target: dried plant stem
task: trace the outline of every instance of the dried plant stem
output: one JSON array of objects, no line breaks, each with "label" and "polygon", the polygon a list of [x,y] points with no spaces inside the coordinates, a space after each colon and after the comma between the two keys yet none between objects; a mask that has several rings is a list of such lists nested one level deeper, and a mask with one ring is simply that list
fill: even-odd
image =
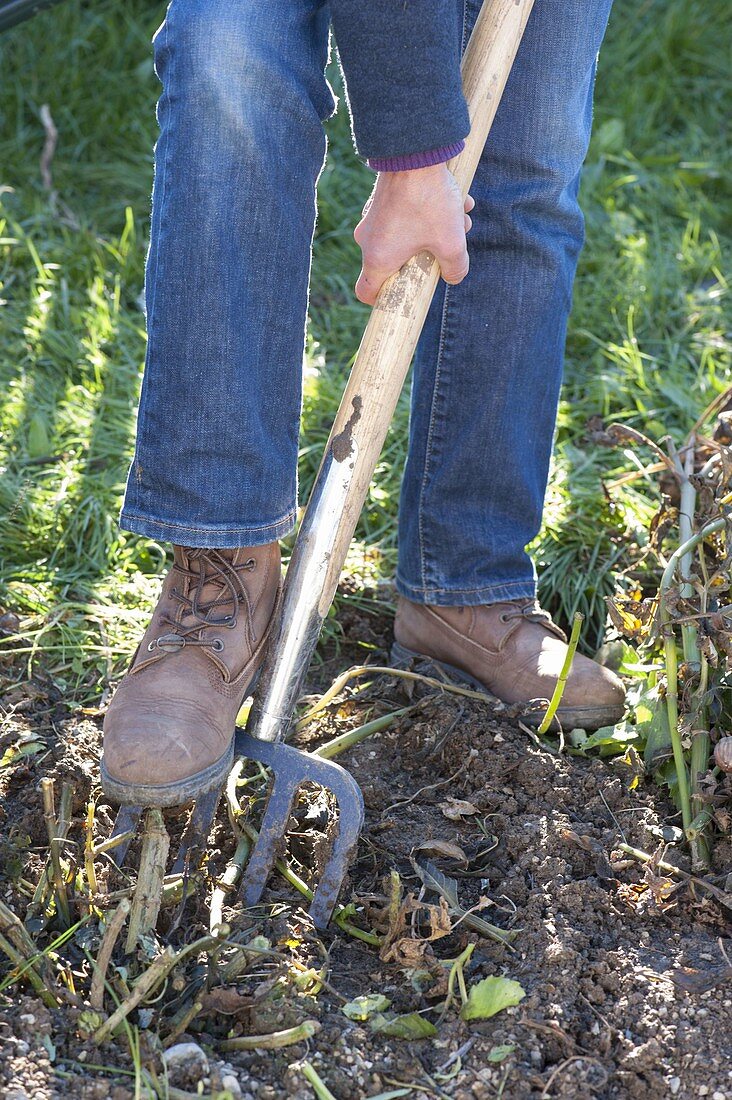
[{"label": "dried plant stem", "polygon": [[[693,535],[693,523],[696,505],[696,490],[689,477],[693,473],[694,453],[694,437],[691,436],[683,465],[678,454],[674,456],[680,476],[679,539],[681,544],[686,544]],[[696,623],[687,621],[681,626],[684,658],[686,662],[697,662],[699,658]],[[679,572],[681,576],[680,595],[687,600],[694,596],[694,587],[690,580],[692,571],[693,555],[691,550],[681,556],[679,563]]]},{"label": "dried plant stem", "polygon": [[85,832],[84,855],[85,871],[90,894],[95,896],[98,892],[98,887],[94,863],[94,850],[93,835],[95,811],[95,804],[91,799],[87,806],[87,814],[85,820]]},{"label": "dried plant stem", "polygon": [[[721,890],[712,883],[708,882],[705,878],[689,873],[662,859],[657,861],[656,866],[700,887],[708,892],[718,901],[732,912],[732,893]],[[654,857],[649,853],[621,842],[617,849],[643,863],[650,862]]]},{"label": "dried plant stem", "polygon": [[209,927],[212,934],[223,921],[223,905],[227,894],[236,883],[247,860],[251,847],[249,837],[240,834],[234,855],[228,863],[213,892],[210,907]]},{"label": "dried plant stem", "polygon": [[124,842],[133,838],[136,834],[135,830],[134,829],[99,842],[92,847],[92,852],[93,856],[108,852]]},{"label": "dried plant stem", "polygon": [[156,957],[148,968],[140,977],[129,994],[110,1017],[95,1031],[93,1038],[98,1043],[103,1042],[129,1014],[165,977],[175,964],[177,957],[172,948],[166,947],[160,955]]},{"label": "dried plant stem", "polygon": [[112,1015],[98,1028],[93,1037],[97,1043],[104,1041],[141,1001],[150,995],[156,987],[164,981],[172,970],[189,955],[219,949],[230,933],[230,928],[226,925],[222,925],[214,936],[204,936],[176,952],[168,946],[164,950],[138,978],[130,992]]},{"label": "dried plant stem", "polygon": [[243,1036],[221,1041],[217,1045],[218,1049],[225,1052],[245,1050],[263,1049],[268,1050],[277,1049],[310,1039],[319,1030],[321,1025],[316,1020],[307,1020],[296,1026],[269,1034],[259,1035]]},{"label": "dried plant stem", "polygon": [[25,976],[36,993],[47,1007],[52,1008],[58,1007],[58,1001],[35,968],[35,959],[27,957],[25,953],[12,944],[4,935],[0,934],[0,949],[18,971],[17,977]]},{"label": "dried plant stem", "polygon": [[[703,807],[699,794],[701,778],[707,773],[711,748],[711,740],[706,725],[706,708],[703,701],[705,684],[700,682],[694,723],[700,728],[692,730],[690,768],[690,810],[692,817],[697,818]],[[691,478],[694,471],[695,449],[695,437],[693,433],[688,439],[683,462],[678,454],[672,454],[680,476],[679,534],[680,544],[687,544],[693,535],[694,519],[696,508],[696,490]],[[699,668],[701,680],[701,656],[699,651],[697,626],[695,620],[688,620],[681,625],[683,655],[686,662]],[[702,869],[709,866],[710,854],[702,831],[696,831],[693,836],[686,832],[691,848],[693,867]],[[681,577],[680,592],[681,597],[688,600],[694,596],[694,586],[692,582],[693,551],[689,550],[679,558],[679,572]]]},{"label": "dried plant stem", "polygon": [[546,712],[537,730],[539,737],[547,733],[559,707],[570,672],[577,647],[584,616],[579,612],[575,612],[565,660],[553,692],[552,697]]},{"label": "dried plant stem", "polygon": [[49,843],[49,848],[53,880],[57,903],[58,914],[64,927],[68,928],[71,924],[70,913],[59,848],[62,838],[59,834],[59,824],[56,818],[54,799],[54,780],[47,777],[41,780],[41,786],[45,821]]},{"label": "dried plant stem", "polygon": [[176,1015],[173,1019],[173,1025],[167,1034],[162,1047],[166,1049],[172,1045],[175,1041],[188,1027],[191,1022],[201,1011],[203,1007],[203,1002],[194,999],[190,1004],[186,1004]]},{"label": "dried plant stem", "polygon": [[134,892],[125,947],[125,954],[133,951],[140,935],[155,926],[162,901],[163,884],[170,842],[164,823],[161,811],[155,807],[147,811],[142,844],[137,884]]},{"label": "dried plant stem", "polygon": [[666,598],[675,576],[676,570],[685,556],[694,550],[706,537],[723,529],[727,521],[723,516],[706,524],[702,529],[680,545],[671,556],[664,570],[659,590],[659,605],[666,671],[667,685],[666,700],[670,734],[679,790],[679,800],[684,831],[690,827],[692,818],[688,776],[679,726],[678,701],[678,662],[675,636]]},{"label": "dried plant stem", "polygon": [[298,720],[297,729],[301,729],[311,721],[318,714],[327,707],[332,700],[337,697],[346,685],[352,680],[365,675],[375,676],[386,675],[410,681],[423,683],[449,693],[486,702],[499,706],[499,701],[491,698],[487,693],[460,686],[447,681],[402,669],[385,666],[368,666],[355,666],[347,670],[338,677],[320,699]]},{"label": "dried plant stem", "polygon": [[4,903],[0,901],[0,930],[24,957],[32,962],[33,968],[37,969],[47,984],[52,981],[50,963],[47,955],[40,952],[25,926],[14,912]]},{"label": "dried plant stem", "polygon": [[123,897],[107,924],[98,953],[90,991],[90,1003],[92,1008],[99,1010],[103,1009],[104,989],[108,965],[115,945],[131,907],[128,899]]}]

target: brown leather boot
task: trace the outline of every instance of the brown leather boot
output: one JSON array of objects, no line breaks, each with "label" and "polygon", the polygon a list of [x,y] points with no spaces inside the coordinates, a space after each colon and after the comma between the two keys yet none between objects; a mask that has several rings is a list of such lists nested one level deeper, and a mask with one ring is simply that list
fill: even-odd
[{"label": "brown leather boot", "polygon": [[[395,643],[392,656],[397,665],[418,656],[429,658],[449,672],[490,692],[505,703],[528,703],[534,700],[551,698],[567,652],[566,635],[533,600],[520,600],[473,607],[439,607],[419,605],[400,597],[395,620]],[[575,655],[557,715],[564,729],[579,728],[594,729],[620,721],[624,711],[625,688],[615,674],[579,653]],[[535,724],[542,719],[539,712]]]},{"label": "brown leather boot", "polygon": [[220,550],[174,547],[174,563],[164,582],[161,596],[147,630],[105,716],[101,775],[104,792],[114,801],[160,807],[183,804],[224,782],[233,761],[233,739],[237,712],[252,687],[263,658],[263,650],[279,596],[281,576],[279,547],[277,543],[259,547]]}]

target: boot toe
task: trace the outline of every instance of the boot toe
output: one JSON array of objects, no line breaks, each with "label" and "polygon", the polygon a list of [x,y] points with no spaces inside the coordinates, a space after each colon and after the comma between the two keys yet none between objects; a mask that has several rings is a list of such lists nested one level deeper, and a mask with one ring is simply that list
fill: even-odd
[{"label": "boot toe", "polygon": [[104,720],[103,764],[106,775],[117,785],[161,787],[182,782],[206,771],[226,753],[231,739],[211,723],[210,718],[202,709],[179,700],[172,706],[145,704],[138,700],[128,707],[122,702],[116,707],[112,704]]}]

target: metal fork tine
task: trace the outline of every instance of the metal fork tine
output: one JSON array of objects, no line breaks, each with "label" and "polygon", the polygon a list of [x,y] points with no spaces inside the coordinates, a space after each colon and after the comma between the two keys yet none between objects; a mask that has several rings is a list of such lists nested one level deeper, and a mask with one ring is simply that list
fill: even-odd
[{"label": "metal fork tine", "polygon": [[276,858],[279,845],[287,830],[293,802],[299,786],[306,781],[311,781],[331,791],[336,797],[339,808],[339,831],[315,892],[310,911],[314,923],[319,929],[327,926],[363,824],[364,810],[361,792],[354,778],[338,764],[301,751],[285,744],[260,741],[240,729],[237,733],[236,753],[258,761],[271,768],[274,774],[274,782],[262,823],[259,837],[247,865],[240,892],[246,905],[254,905],[259,901]]},{"label": "metal fork tine", "polygon": [[185,829],[171,873],[181,875],[190,864],[191,857],[206,846],[221,795],[221,788],[217,787],[197,798]]},{"label": "metal fork tine", "polygon": [[334,840],[331,852],[317,884],[309,912],[316,928],[324,929],[329,922],[345,877],[355,854],[364,819],[364,807],[362,793],[356,781],[348,771],[334,762],[314,757],[313,761],[320,765],[309,778],[327,788],[334,794],[339,808],[338,833]]},{"label": "metal fork tine", "polygon": [[287,832],[291,810],[301,780],[295,774],[291,775],[278,766],[277,755],[273,750],[287,747],[256,741],[248,735],[243,735],[253,743],[247,746],[245,755],[273,768],[274,780],[260,828],[259,836],[247,863],[240,890],[240,894],[246,906],[256,905],[260,899],[278,854],[279,843]]},{"label": "metal fork tine", "polygon": [[118,845],[111,849],[111,858],[118,867],[122,866],[130,845],[131,841],[139,823],[144,808],[139,805],[126,805],[119,808],[109,840],[130,832],[129,837]]}]

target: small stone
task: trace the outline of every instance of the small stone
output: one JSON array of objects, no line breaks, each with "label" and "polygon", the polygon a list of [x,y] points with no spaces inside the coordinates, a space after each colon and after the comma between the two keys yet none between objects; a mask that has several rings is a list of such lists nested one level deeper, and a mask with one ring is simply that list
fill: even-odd
[{"label": "small stone", "polygon": [[28,1054],[30,1050],[30,1044],[23,1040],[18,1040],[15,1045],[15,1052],[19,1055],[24,1056]]},{"label": "small stone", "polygon": [[242,1100],[242,1091],[238,1079],[232,1074],[228,1074],[222,1077],[221,1082],[222,1089],[229,1091],[234,1100]]},{"label": "small stone", "polygon": [[679,1091],[681,1083],[680,1077],[674,1077],[669,1080],[669,1089],[672,1095],[676,1095]]},{"label": "small stone", "polygon": [[163,1058],[172,1083],[176,1085],[190,1084],[197,1085],[209,1072],[209,1063],[206,1054],[198,1044],[190,1042],[176,1044],[163,1052]]},{"label": "small stone", "polygon": [[4,1094],[4,1100],[30,1100],[29,1096],[23,1088],[19,1087],[17,1088],[12,1088]]},{"label": "small stone", "polygon": [[726,1100],[726,1094],[721,1091],[717,1090],[712,1095],[712,1100]]},{"label": "small stone", "polygon": [[19,1018],[21,1022],[27,1025],[27,1026],[31,1026],[35,1024],[36,1020],[33,1014],[27,1013],[29,1014],[21,1014]]}]

